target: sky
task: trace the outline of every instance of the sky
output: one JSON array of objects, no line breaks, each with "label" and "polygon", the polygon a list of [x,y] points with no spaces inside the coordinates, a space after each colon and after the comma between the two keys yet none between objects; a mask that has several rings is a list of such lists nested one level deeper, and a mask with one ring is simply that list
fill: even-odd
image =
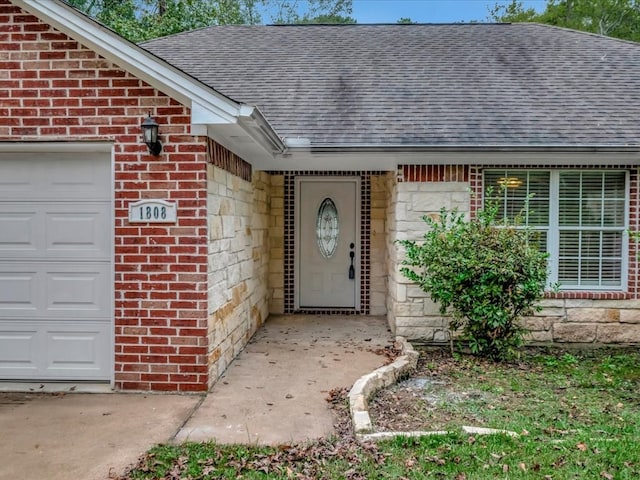
[{"label": "sky", "polygon": [[[486,22],[490,9],[494,7],[496,3],[509,3],[509,0],[353,0],[353,11],[352,16],[360,23],[396,23],[399,18],[410,18],[413,22],[424,23],[437,23],[468,22],[473,21]],[[534,8],[539,12],[543,11],[547,0],[524,0],[523,4],[525,8]]]}]

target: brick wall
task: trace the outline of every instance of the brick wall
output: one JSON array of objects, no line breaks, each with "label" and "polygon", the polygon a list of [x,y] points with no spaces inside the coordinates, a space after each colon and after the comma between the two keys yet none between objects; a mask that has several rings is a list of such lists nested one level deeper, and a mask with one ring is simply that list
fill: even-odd
[{"label": "brick wall", "polygon": [[269,274],[269,312],[279,314],[284,313],[284,229],[285,220],[284,197],[284,175],[280,174],[271,174],[271,181],[270,212],[269,237],[270,255]]},{"label": "brick wall", "polygon": [[[207,354],[207,252],[205,139],[189,135],[190,113],[188,109],[32,16],[25,14],[5,0],[0,0],[0,141],[113,141],[115,215],[115,387],[121,389],[183,391],[203,391],[208,387]],[[178,220],[176,225],[128,225],[128,203],[145,198],[162,198],[177,204]],[[141,139],[140,124],[149,112],[159,123],[163,151],[159,157],[150,156]]]}]

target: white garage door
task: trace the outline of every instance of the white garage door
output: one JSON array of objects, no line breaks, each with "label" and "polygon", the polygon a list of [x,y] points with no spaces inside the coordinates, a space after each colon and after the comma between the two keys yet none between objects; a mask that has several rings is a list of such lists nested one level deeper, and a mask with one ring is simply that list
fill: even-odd
[{"label": "white garage door", "polygon": [[0,153],[0,380],[107,380],[111,379],[112,337],[112,246],[111,167],[109,153]]}]

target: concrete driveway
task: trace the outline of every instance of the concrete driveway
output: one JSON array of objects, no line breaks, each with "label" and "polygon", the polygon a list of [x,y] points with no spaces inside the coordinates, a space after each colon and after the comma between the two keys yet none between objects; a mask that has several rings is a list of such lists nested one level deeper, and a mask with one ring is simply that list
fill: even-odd
[{"label": "concrete driveway", "polygon": [[245,443],[278,444],[321,437],[332,433],[334,418],[325,399],[332,388],[351,386],[356,379],[382,365],[386,359],[379,351],[393,341],[384,318],[349,316],[271,316],[204,399],[200,396],[122,393],[100,394],[41,394],[0,393],[0,480],[60,480],[64,479],[101,480],[122,472],[150,447],[158,443],[213,440],[219,443]]},{"label": "concrete driveway", "polygon": [[0,393],[0,479],[41,480],[103,480],[109,478],[110,473],[122,473],[129,464],[136,462],[139,456],[153,445],[169,441],[203,397],[197,396],[131,394],[34,394]]}]

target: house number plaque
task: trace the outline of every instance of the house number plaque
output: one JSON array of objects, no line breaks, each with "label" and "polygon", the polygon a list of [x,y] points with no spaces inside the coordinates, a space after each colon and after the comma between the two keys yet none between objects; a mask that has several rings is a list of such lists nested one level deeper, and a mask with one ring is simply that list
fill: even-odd
[{"label": "house number plaque", "polygon": [[159,199],[147,199],[134,202],[129,204],[129,223],[176,223],[177,219],[177,215],[176,204]]}]

